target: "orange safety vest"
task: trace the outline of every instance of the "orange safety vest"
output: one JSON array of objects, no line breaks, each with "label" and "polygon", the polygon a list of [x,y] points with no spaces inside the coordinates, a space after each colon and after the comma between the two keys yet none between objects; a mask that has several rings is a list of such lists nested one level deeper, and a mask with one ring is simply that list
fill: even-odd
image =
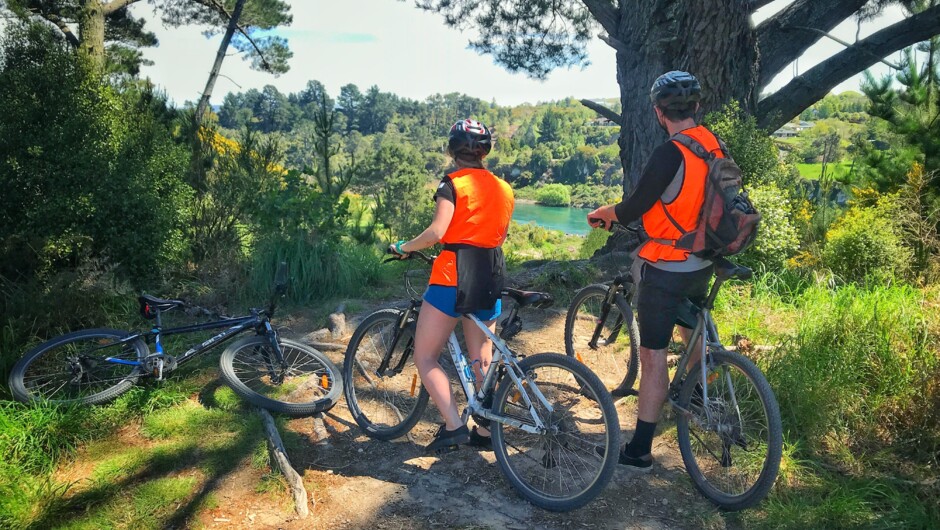
[{"label": "orange safety vest", "polygon": [[[446,245],[465,245],[482,248],[499,248],[506,236],[514,206],[514,197],[510,185],[485,169],[475,168],[464,168],[448,175],[453,185],[455,193],[455,211],[447,230],[440,241]],[[456,252],[445,249],[439,255],[432,268],[429,285],[457,286],[457,275]]]},{"label": "orange safety vest", "polygon": [[[638,256],[650,262],[669,261],[674,262],[687,260],[691,251],[677,248],[673,243],[683,235],[669,218],[666,213],[686,231],[691,232],[696,228],[704,201],[705,182],[708,171],[707,163],[680,143],[674,142],[682,154],[684,171],[680,190],[675,199],[667,204],[660,198],[642,217],[643,227],[650,238],[640,250]],[[714,152],[719,159],[724,157],[717,138],[702,125],[680,132],[695,139],[710,152]]]}]

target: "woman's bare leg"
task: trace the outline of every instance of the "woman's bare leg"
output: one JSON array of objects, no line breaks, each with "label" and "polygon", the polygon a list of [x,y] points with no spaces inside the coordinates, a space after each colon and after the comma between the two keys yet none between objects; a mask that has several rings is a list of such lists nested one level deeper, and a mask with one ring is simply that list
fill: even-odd
[{"label": "woman's bare leg", "polygon": [[415,361],[421,380],[445,421],[447,430],[454,430],[463,425],[452,393],[449,379],[439,363],[439,358],[449,336],[454,329],[458,319],[449,316],[428,303],[424,303],[420,309],[415,340]]},{"label": "woman's bare leg", "polygon": [[[464,316],[462,322],[464,335],[468,350],[468,356],[473,367],[476,380],[476,387],[478,390],[491,363],[493,354],[493,346],[492,342],[473,320]],[[484,323],[490,331],[495,333],[495,329],[496,319]],[[488,436],[490,431],[478,425],[478,433],[483,436]]]}]

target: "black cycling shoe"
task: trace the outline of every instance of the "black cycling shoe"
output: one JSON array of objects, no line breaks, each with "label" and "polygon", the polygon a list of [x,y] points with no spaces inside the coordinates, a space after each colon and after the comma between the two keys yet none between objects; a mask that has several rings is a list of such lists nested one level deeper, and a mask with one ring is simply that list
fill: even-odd
[{"label": "black cycling shoe", "polygon": [[465,424],[452,431],[446,430],[446,425],[441,425],[434,438],[425,448],[426,452],[433,453],[456,450],[458,445],[468,443],[471,439],[469,430]]},{"label": "black cycling shoe", "polygon": [[[624,451],[618,451],[618,463],[627,467],[635,472],[644,473],[651,471],[653,462],[652,456],[648,454],[648,458],[628,456]],[[603,457],[606,452],[604,447],[596,447],[594,452]]]},{"label": "black cycling shoe", "polygon": [[468,445],[483,450],[492,451],[493,449],[491,436],[485,436],[478,433],[478,427],[474,426],[470,433]]}]

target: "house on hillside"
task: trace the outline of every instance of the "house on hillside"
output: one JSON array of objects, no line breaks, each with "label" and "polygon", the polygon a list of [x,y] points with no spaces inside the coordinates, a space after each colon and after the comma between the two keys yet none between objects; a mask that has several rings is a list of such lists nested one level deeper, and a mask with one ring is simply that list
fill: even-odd
[{"label": "house on hillside", "polygon": [[802,132],[811,128],[815,127],[815,122],[800,121],[797,123],[788,123],[784,125],[772,134],[776,138],[790,138],[799,136]]}]

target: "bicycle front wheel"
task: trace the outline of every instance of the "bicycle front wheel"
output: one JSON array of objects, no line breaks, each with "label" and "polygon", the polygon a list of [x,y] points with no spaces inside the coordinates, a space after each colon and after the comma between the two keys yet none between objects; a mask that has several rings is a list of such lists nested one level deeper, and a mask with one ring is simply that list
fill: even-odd
[{"label": "bicycle front wheel", "polygon": [[269,338],[265,336],[254,336],[237,341],[225,349],[220,358],[220,371],[223,379],[238,395],[252,404],[270,411],[294,417],[307,416],[328,410],[334,406],[342,393],[342,384],[338,367],[322,353],[308,345],[285,339],[278,339],[284,362],[279,360]]},{"label": "bicycle front wheel", "polygon": [[111,400],[130,389],[142,373],[141,362],[150,353],[146,345],[140,338],[129,342],[121,341],[130,334],[126,331],[102,328],[77,331],[54,338],[29,351],[14,365],[9,378],[10,389],[15,398],[22,402],[41,401],[61,403],[98,404]]},{"label": "bicycle front wheel", "polygon": [[[410,324],[399,331],[400,311],[388,309],[378,311],[366,317],[353,334],[345,354],[344,367],[345,396],[350,412],[357,423],[369,437],[381,440],[391,440],[404,435],[411,430],[418,421],[427,405],[429,396],[422,384],[413,361],[414,329]],[[387,368],[380,372],[379,368],[387,356]]]},{"label": "bicycle front wheel", "polygon": [[764,498],[774,483],[779,469],[782,449],[782,430],[779,408],[771,388],[756,365],[739,353],[727,351],[716,351],[709,354],[707,365],[707,405],[703,404],[701,385],[701,363],[694,366],[683,384],[678,400],[678,406],[690,411],[692,416],[678,413],[677,436],[680,450],[685,466],[697,489],[718,506],[728,510],[740,510],[754,505]]},{"label": "bicycle front wheel", "polygon": [[528,356],[518,364],[526,376],[520,389],[508,374],[504,376],[494,397],[494,412],[511,418],[531,427],[535,424],[523,392],[532,403],[536,414],[545,427],[541,433],[531,433],[508,424],[493,421],[492,438],[495,455],[501,469],[511,484],[528,500],[539,507],[553,511],[568,511],[585,505],[599,494],[613,475],[619,453],[620,425],[612,397],[595,374],[571,357],[550,353]]},{"label": "bicycle front wheel", "polygon": [[626,391],[632,389],[637,376],[639,362],[638,357],[639,333],[636,320],[629,307],[623,308],[617,303],[606,303],[609,287],[601,284],[594,284],[583,288],[576,294],[569,307],[565,325],[565,339],[566,353],[588,366],[617,397],[626,395]]}]

